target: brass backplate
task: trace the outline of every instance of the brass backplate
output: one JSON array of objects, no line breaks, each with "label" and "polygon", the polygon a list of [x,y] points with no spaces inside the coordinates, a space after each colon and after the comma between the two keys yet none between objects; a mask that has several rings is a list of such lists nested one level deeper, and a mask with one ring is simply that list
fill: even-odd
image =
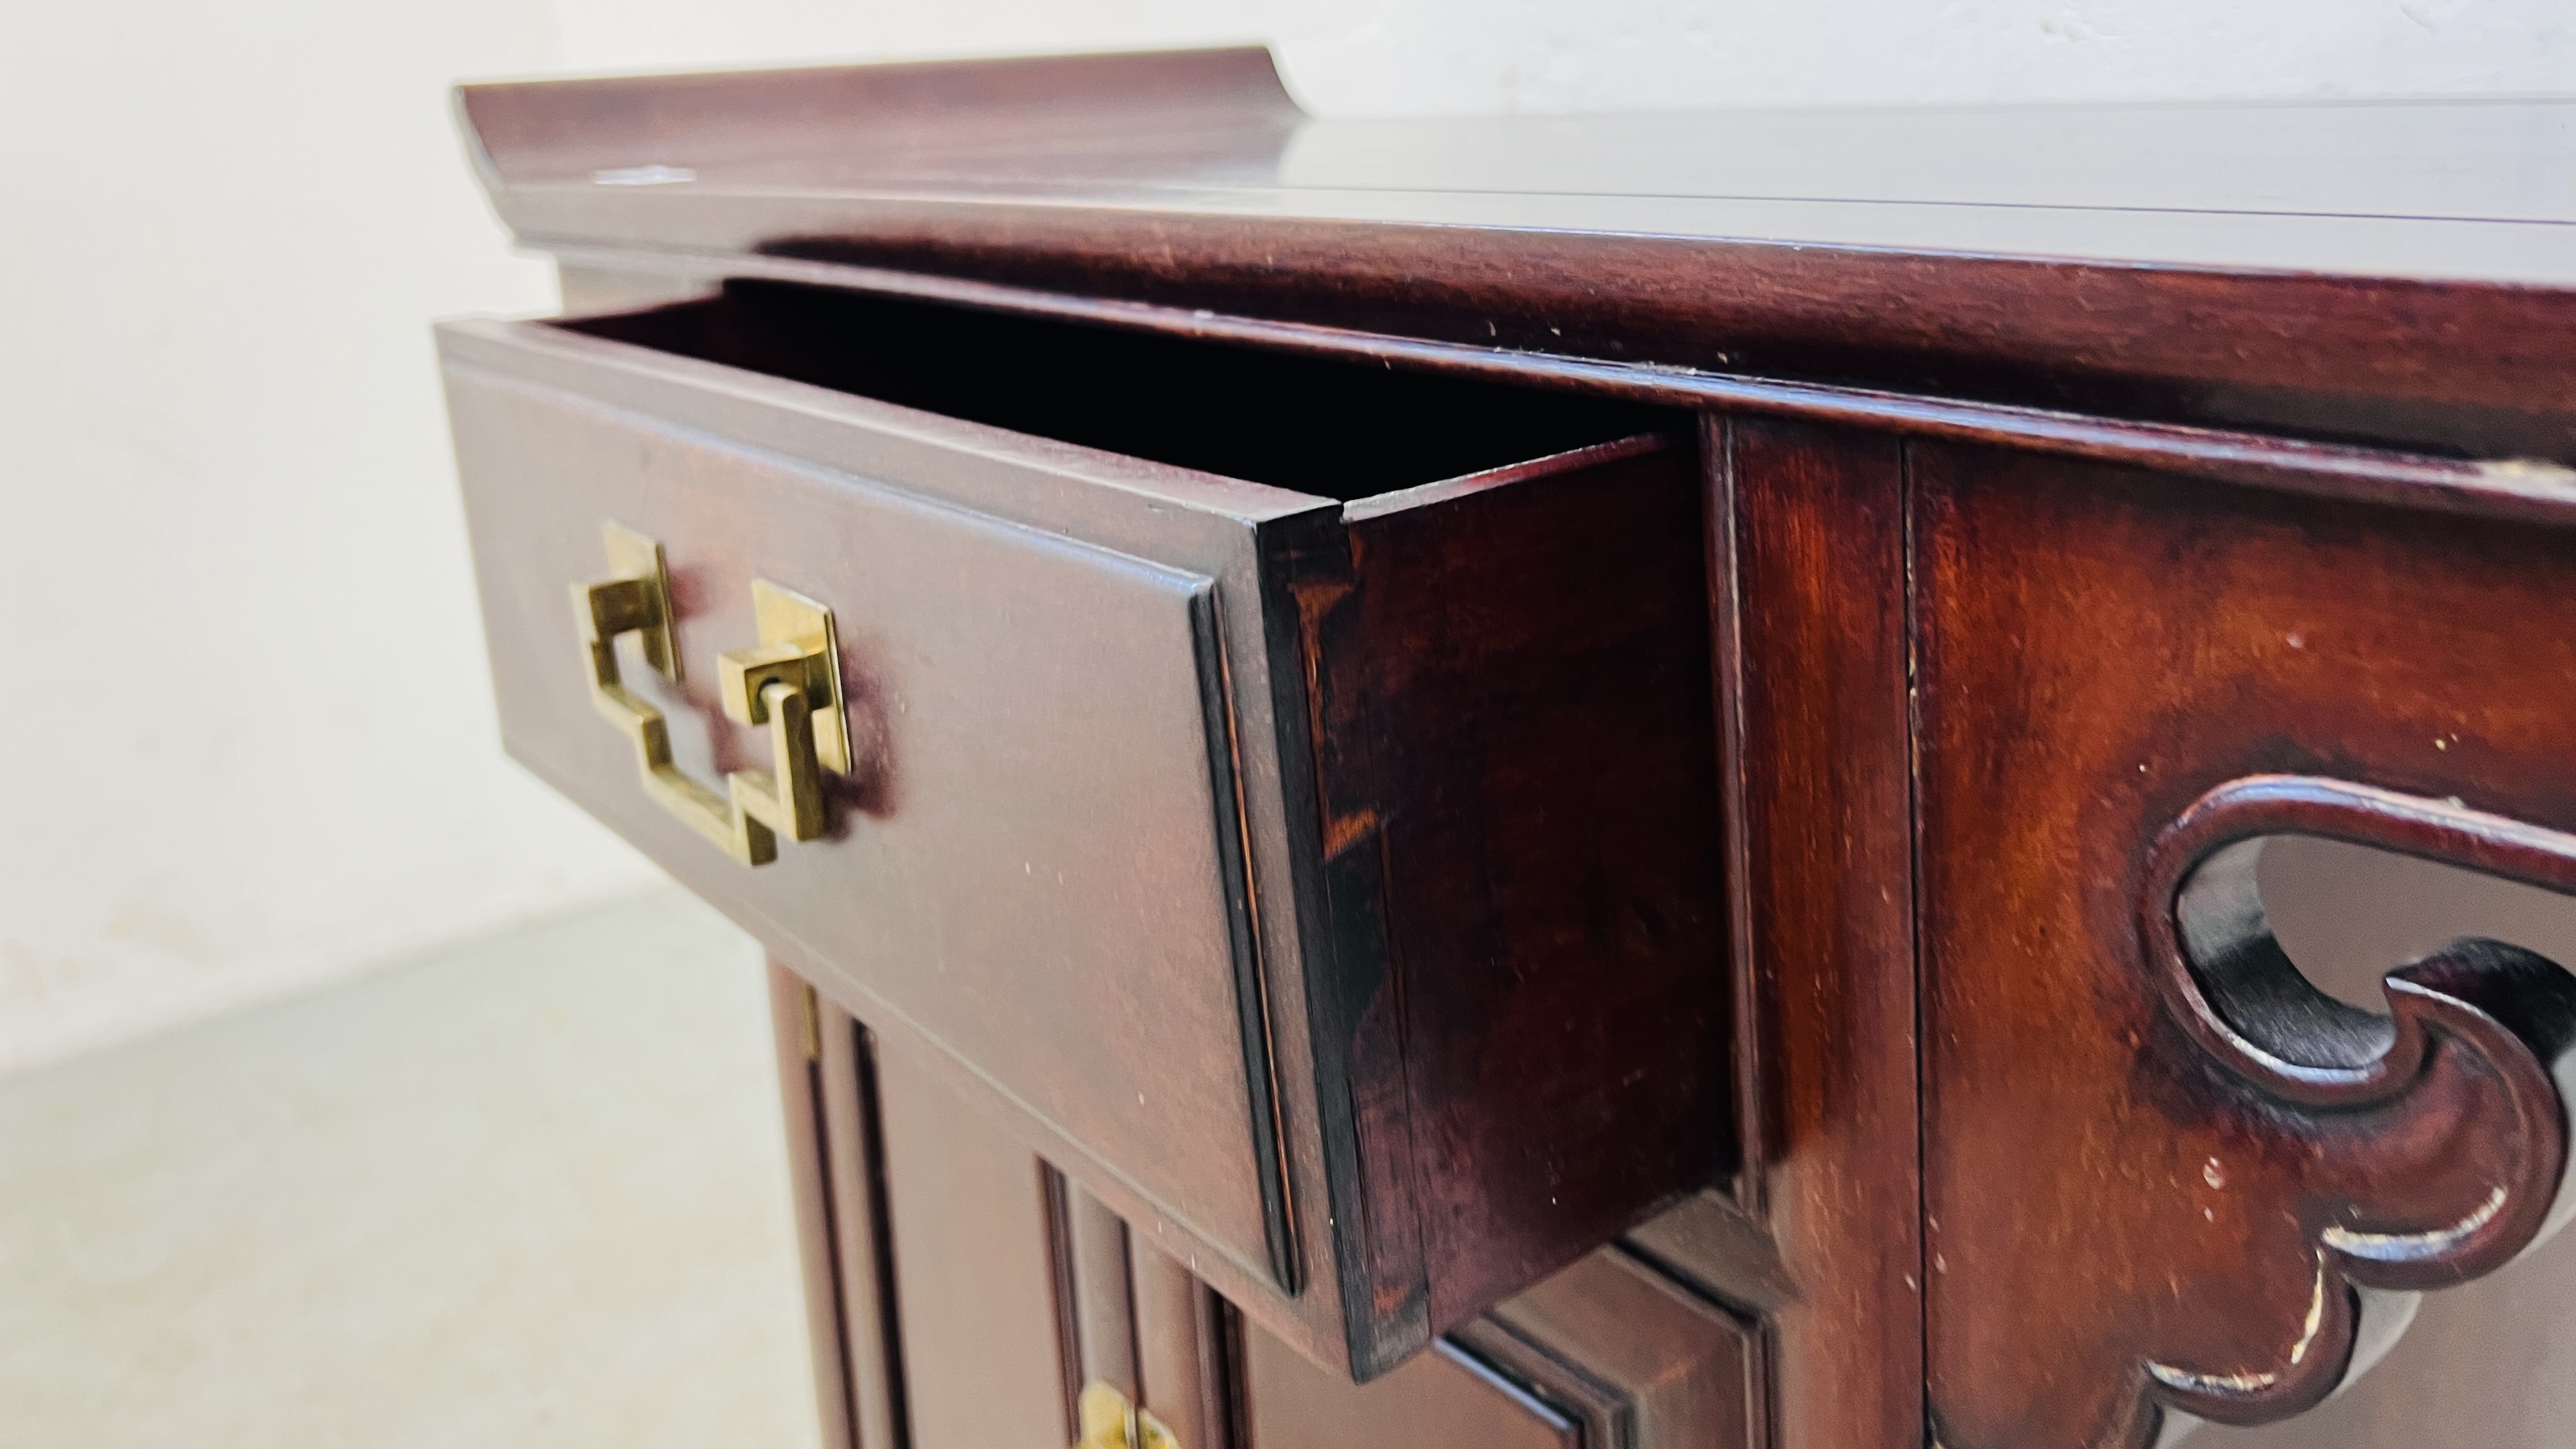
[{"label": "brass backplate", "polygon": [[754,579],[751,588],[758,637],[761,645],[791,645],[815,662],[806,685],[814,716],[815,749],[818,762],[829,773],[845,775],[851,771],[853,758],[846,711],[835,620],[831,610],[812,599],[764,579]]},{"label": "brass backplate", "polygon": [[659,622],[635,630],[647,666],[676,683],[683,678],[683,668],[672,626],[675,617],[663,550],[657,540],[610,520],[602,526],[605,549],[615,578],[636,580],[647,584]]}]

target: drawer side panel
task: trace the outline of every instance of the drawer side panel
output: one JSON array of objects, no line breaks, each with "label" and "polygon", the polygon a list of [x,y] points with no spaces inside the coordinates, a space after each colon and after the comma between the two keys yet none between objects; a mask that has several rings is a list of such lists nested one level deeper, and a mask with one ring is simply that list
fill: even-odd
[{"label": "drawer side panel", "polygon": [[1679,1194],[1720,1178],[1732,1163],[1722,857],[1700,483],[1692,450],[1645,440],[1606,447],[1508,484],[1422,490],[1391,508],[1351,507],[1347,576],[1318,571],[1306,594],[1319,712],[1318,774],[1333,874],[1337,1000],[1317,1017],[1347,1023],[1369,1256],[1371,1301],[1441,1333],[1622,1231]]}]

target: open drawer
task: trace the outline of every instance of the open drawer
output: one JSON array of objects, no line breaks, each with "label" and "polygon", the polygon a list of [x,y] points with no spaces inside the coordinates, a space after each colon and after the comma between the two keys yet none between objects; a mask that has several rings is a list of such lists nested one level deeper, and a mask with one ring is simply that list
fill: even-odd
[{"label": "open drawer", "polygon": [[739,282],[702,301],[566,323],[452,323],[440,335],[503,730],[510,752],[738,920],[827,995],[1005,1110],[1033,1146],[1300,1351],[1365,1379],[1728,1168],[1731,1157],[1719,816],[1699,474],[1691,419],[1567,396],[842,291]]}]

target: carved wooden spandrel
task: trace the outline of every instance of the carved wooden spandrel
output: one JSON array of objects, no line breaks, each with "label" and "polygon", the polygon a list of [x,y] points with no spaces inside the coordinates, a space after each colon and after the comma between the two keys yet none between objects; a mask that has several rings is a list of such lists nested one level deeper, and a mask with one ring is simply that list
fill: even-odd
[{"label": "carved wooden spandrel", "polygon": [[[2306,981],[2275,939],[2256,886],[2256,864],[2268,838],[2293,833],[2377,847],[2576,893],[2576,838],[2459,806],[2315,777],[2265,776],[2231,782],[2199,800],[2158,840],[2138,910],[2141,939],[2175,1022],[2251,1094],[2214,1089],[2204,1109],[2211,1128],[2249,1146],[2239,1192],[2223,1200],[2244,1253],[2315,1264],[2308,1309],[2289,1348],[2221,1367],[2157,1357],[2146,1362],[2150,1397],[2170,1410],[2227,1423],[2261,1423],[2309,1408],[2385,1349],[2412,1316],[2412,1294],[2492,1272],[2564,1221],[2568,1118],[2561,1087],[2576,1066],[2576,978],[2542,955],[2498,941],[2466,937],[2389,972],[2385,1017],[2334,1000]],[[2205,1185],[2223,1187],[2227,1169],[2216,1155],[2202,1168]],[[2216,1326],[2204,1320],[2162,1331],[2208,1337]]]},{"label": "carved wooden spandrel", "polygon": [[2136,1449],[2196,1418],[2246,1424],[2290,1416],[2320,1401],[2404,1323],[2408,1295],[2498,1269],[2544,1233],[2565,1171],[2568,1114],[2556,1077],[2576,1024],[2576,978],[2533,952],[2472,938],[2392,968],[2385,1016],[2342,1005],[2307,983],[2273,940],[2251,881],[2264,837],[2323,835],[2570,892],[2576,876],[2576,601],[2562,585],[2569,535],[2559,528],[2225,486],[2175,474],[2070,467],[1993,452],[1919,446],[1912,457],[1922,860],[1928,1394],[1935,1438],[1952,1449]]}]

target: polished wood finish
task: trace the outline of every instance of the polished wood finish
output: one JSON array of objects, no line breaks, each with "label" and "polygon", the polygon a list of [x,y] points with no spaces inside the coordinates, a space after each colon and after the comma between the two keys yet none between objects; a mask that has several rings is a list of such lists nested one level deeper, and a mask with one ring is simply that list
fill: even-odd
[{"label": "polished wood finish", "polygon": [[1749,420],[1711,423],[1721,652],[1730,708],[1725,739],[1735,935],[1742,1028],[1738,1038],[1744,1165],[1737,1196],[1770,1230],[1791,1291],[1770,1317],[1778,1349],[1774,1412],[1784,1444],[1916,1444],[1923,1436],[1914,933],[1904,448],[1889,437]]},{"label": "polished wood finish", "polygon": [[908,1444],[1067,1445],[1076,1438],[1059,1329],[1054,1203],[1045,1165],[977,1105],[900,1052],[889,1052],[879,1062],[893,1264],[899,1297]]},{"label": "polished wood finish", "polygon": [[[2576,205],[2556,182],[2571,162],[2570,103],[2394,107],[2324,119],[2285,108],[1995,110],[1394,124],[1307,120],[1296,112],[1258,51],[584,83],[470,87],[460,93],[497,207],[520,235],[632,266],[739,275],[741,256],[785,257],[1506,348],[2196,423],[2576,462],[2576,266],[2564,239]],[[667,184],[628,185],[620,175],[651,164],[691,173]]]},{"label": "polished wood finish", "polygon": [[1449,1341],[1373,1383],[1357,1385],[1316,1370],[1265,1335],[1256,1334],[1247,1348],[1246,1374],[1250,1399],[1249,1442],[1261,1449],[1335,1449],[1349,1445],[1474,1444],[1504,1449],[1581,1449],[1581,1427],[1565,1410],[1542,1399]]},{"label": "polished wood finish", "polygon": [[[2247,1424],[2297,1413],[2367,1366],[2424,1291],[2496,1271],[2563,1216],[2576,984],[2555,962],[2472,934],[2338,999],[2313,987],[2265,914],[2266,840],[2329,837],[2576,895],[2568,544],[2576,523],[2576,103],[2090,108],[1356,122],[1302,116],[1256,51],[471,87],[459,99],[493,202],[523,241],[559,257],[571,319],[444,334],[506,731],[516,752],[756,930],[849,1028],[786,1080],[819,1312],[861,1445],[1062,1441],[1086,1378],[1115,1381],[1197,1448],[1675,1444],[1813,1449],[2139,1449],[2202,1418]],[[892,766],[849,792],[843,836],[752,884],[666,838],[572,696],[559,603],[617,509],[713,548],[682,580],[684,653],[728,645],[710,603],[789,564],[850,599],[861,728]],[[1046,574],[1041,555],[1124,580],[1125,605]]]},{"label": "polished wood finish", "polygon": [[1584,1259],[1446,1337],[1434,1350],[1372,1383],[1353,1386],[1288,1355],[1256,1329],[1243,1345],[1248,1449],[1396,1449],[1526,1445],[1562,1449],[1601,1444],[1629,1449],[1746,1449],[1759,1442],[1752,1337],[1745,1324],[1631,1254],[1611,1248]]},{"label": "polished wood finish", "polygon": [[[1699,491],[1686,440],[1651,437],[1352,506],[1339,540],[1297,558],[1291,580],[1308,665],[1335,994],[1349,1031],[1357,1180],[1399,1184],[1376,1201],[1342,1200],[1336,1210],[1409,1218],[1376,1242],[1363,1290],[1379,1302],[1414,1300],[1435,1328],[1453,1325],[1563,1263],[1566,1243],[1604,1241],[1637,1220],[1636,1204],[1672,1197],[1723,1172],[1733,1145],[1708,1129],[1725,1122],[1726,1000],[1713,987],[1724,951]],[[1614,748],[1603,749],[1603,720],[1622,722]]]},{"label": "polished wood finish", "polygon": [[1141,1380],[1126,1225],[1088,1193],[1068,1187],[1059,1202],[1065,1215],[1061,1280],[1069,1290],[1076,1348],[1074,1383],[1105,1382],[1132,1400],[1139,1398]]},{"label": "polished wood finish", "polygon": [[[1504,1304],[1461,1338],[1484,1346],[1497,1363],[1532,1362],[1532,1355],[1555,1357],[1574,1370],[1563,1393],[1589,1400],[1585,1443],[1631,1444],[1638,1449],[1751,1446],[1764,1435],[1753,1378],[1752,1330],[1746,1322],[1678,1285],[1657,1268],[1615,1248],[1590,1256]],[[1533,1382],[1548,1383],[1546,1371],[1532,1367]]]},{"label": "polished wood finish", "polygon": [[[523,379],[536,348],[490,347],[451,374],[471,524],[484,546],[483,594],[507,742],[520,757],[780,943],[780,953],[842,999],[854,970],[889,1018],[938,1039],[1225,1249],[1260,1263],[1274,1234],[1278,1154],[1252,1130],[1270,1119],[1268,1063],[1246,1060],[1239,1014],[1240,900],[1220,811],[1241,786],[1209,763],[1231,734],[1221,693],[1211,722],[1202,650],[1214,650],[1212,578],[921,502],[858,477],[825,473],[598,408]],[[859,768],[836,784],[841,838],[789,851],[757,872],[735,869],[633,788],[631,765],[562,667],[563,585],[599,573],[597,531],[609,519],[667,541],[686,682],[660,690],[666,714],[704,732],[677,745],[698,779],[761,760],[759,736],[721,721],[714,656],[752,643],[749,587],[763,577],[824,601],[839,614]],[[1101,830],[1160,847],[1105,855],[1089,844]],[[825,941],[838,970],[820,973],[803,957]]]},{"label": "polished wood finish", "polygon": [[[800,1183],[842,1182],[876,1135],[898,1185],[863,1213],[824,1213],[810,1241],[848,1263],[882,1251],[886,1267],[836,1279],[817,1257],[815,1301],[841,1324],[863,1325],[882,1312],[903,1342],[832,1358],[820,1382],[827,1404],[876,1399],[893,1407],[890,1419],[861,1412],[859,1446],[955,1442],[1044,1444],[1044,1432],[1072,1433],[1073,1399],[1084,1384],[1104,1382],[1128,1395],[1190,1449],[1482,1449],[1489,1444],[1612,1445],[1635,1449],[1749,1449],[1760,1437],[1759,1343],[1754,1326],[1698,1285],[1737,1277],[1736,1254],[1696,1200],[1643,1226],[1639,1246],[1597,1251],[1465,1325],[1426,1353],[1364,1387],[1311,1363],[1237,1314],[1165,1252],[1134,1241],[1126,1225],[1033,1156],[968,1096],[896,1059],[875,1064],[868,1030],[774,967],[773,1018],[794,1063],[820,1064],[819,1041],[854,1042],[870,1073],[794,1072],[789,1115],[856,1122],[856,1133],[811,1132],[796,1139]],[[974,1392],[979,1373],[999,1376],[985,1400]]]},{"label": "polished wood finish", "polygon": [[[1027,1116],[1029,1140],[1108,1210],[1144,1223],[1275,1333],[1364,1379],[1726,1170],[1732,1158],[1720,863],[1699,468],[1687,419],[1642,407],[892,301],[742,285],[711,299],[559,328],[497,324],[447,330],[450,392],[510,749],[763,936],[799,972]],[[561,652],[561,585],[594,572],[602,519],[667,540],[686,677],[664,708],[710,727],[679,754],[708,779],[752,748],[711,706],[708,659],[744,638],[754,578],[792,586],[837,611],[859,764],[836,789],[840,828],[748,873],[713,855],[641,795]],[[1600,750],[1600,709],[1621,719],[1620,748]],[[1043,429],[1115,454],[991,426]]]},{"label": "polished wood finish", "polygon": [[2312,1405],[2340,1380],[2370,1313],[2354,1290],[2421,1290],[2498,1267],[2538,1231],[2562,1177],[2567,1121],[2550,1076],[2576,1024],[2576,983],[2554,965],[2494,943],[2463,942],[2391,976],[2394,1022],[2335,1005],[2305,982],[2272,942],[2255,897],[2203,875],[2252,862],[2228,848],[2282,832],[2353,840],[2571,890],[2576,799],[2567,782],[2576,628],[2561,580],[2570,532],[2468,516],[2289,498],[2167,472],[2088,470],[1991,452],[1918,448],[1913,465],[1919,590],[1931,1395],[1941,1441],[1957,1447],[2143,1444],[2163,1408],[2241,1423]]},{"label": "polished wood finish", "polygon": [[873,1041],[869,1033],[793,973],[773,962],[768,970],[806,1299],[810,1319],[822,1441],[827,1449],[901,1449],[907,1420],[883,1156],[883,1130]]}]

